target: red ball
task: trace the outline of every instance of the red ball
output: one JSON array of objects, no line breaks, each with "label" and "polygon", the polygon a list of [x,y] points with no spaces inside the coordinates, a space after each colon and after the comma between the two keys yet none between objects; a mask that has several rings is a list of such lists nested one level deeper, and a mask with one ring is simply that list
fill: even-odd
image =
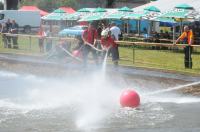
[{"label": "red ball", "polygon": [[80,50],[74,50],[72,53],[72,54],[74,57],[78,57],[81,58],[82,56],[82,54]]},{"label": "red ball", "polygon": [[120,103],[122,107],[129,107],[134,108],[139,106],[140,102],[140,98],[137,92],[133,90],[127,90],[123,92],[120,97]]}]

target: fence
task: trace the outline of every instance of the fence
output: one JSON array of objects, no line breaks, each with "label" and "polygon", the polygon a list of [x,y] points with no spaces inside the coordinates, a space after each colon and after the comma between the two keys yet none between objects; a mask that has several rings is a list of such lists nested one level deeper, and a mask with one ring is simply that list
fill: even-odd
[{"label": "fence", "polygon": [[[175,46],[171,43],[156,43],[140,42],[118,41],[116,42],[119,46],[120,60],[120,64],[125,65],[131,66],[159,68],[160,69],[165,69],[183,71],[188,71],[190,72],[199,74],[200,68],[200,45],[192,45],[194,51],[192,55],[193,63],[193,69],[185,69],[184,64],[184,59],[183,46],[187,46],[182,44],[178,44]],[[11,34],[7,34],[5,35],[14,36],[18,36],[19,40],[19,49],[17,52],[35,53],[39,53],[39,51],[38,40],[40,36],[34,35],[27,35],[19,34],[15,35]],[[70,49],[72,49],[76,46],[78,42],[77,39],[73,38],[50,37],[45,37],[45,45],[50,40],[52,41],[53,47],[58,44],[60,40],[65,40],[71,46]],[[3,42],[0,43],[3,45]]]}]

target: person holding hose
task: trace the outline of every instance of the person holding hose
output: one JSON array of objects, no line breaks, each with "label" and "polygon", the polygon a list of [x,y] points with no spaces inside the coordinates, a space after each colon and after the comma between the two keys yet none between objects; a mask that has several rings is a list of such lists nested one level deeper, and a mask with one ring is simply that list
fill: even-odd
[{"label": "person holding hose", "polygon": [[98,61],[97,52],[94,47],[96,42],[97,36],[98,36],[97,31],[95,28],[93,23],[89,23],[88,29],[85,30],[82,35],[82,39],[84,43],[83,50],[83,66],[86,67],[87,67],[88,55],[91,52],[95,61],[96,65],[98,65]]},{"label": "person holding hose", "polygon": [[114,64],[114,66],[118,66],[119,57],[119,53],[118,50],[117,45],[112,37],[109,29],[106,29],[102,31],[101,36],[101,41],[102,49],[104,50],[103,54],[103,58],[105,57],[106,53],[106,52],[110,51],[112,55],[112,60]]},{"label": "person holding hose", "polygon": [[188,45],[184,47],[185,58],[184,56],[184,58],[185,68],[189,68],[192,69],[192,59],[191,55],[192,53],[192,49],[191,45],[193,44],[193,38],[194,40],[193,35],[193,33],[191,29],[190,30],[188,26],[184,26],[184,31],[181,35],[176,41],[175,44],[179,42],[180,41],[181,41],[185,44],[186,44]]}]

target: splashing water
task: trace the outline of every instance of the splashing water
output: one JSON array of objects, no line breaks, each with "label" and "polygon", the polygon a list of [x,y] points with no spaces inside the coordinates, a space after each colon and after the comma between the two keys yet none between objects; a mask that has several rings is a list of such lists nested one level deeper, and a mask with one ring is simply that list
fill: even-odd
[{"label": "splashing water", "polygon": [[[174,117],[168,110],[164,108],[159,104],[154,102],[153,98],[147,97],[146,101],[143,100],[144,96],[141,96],[142,102],[141,106],[139,111],[132,109],[124,109],[120,108],[119,103],[119,97],[124,88],[124,84],[119,83],[118,84],[119,80],[110,80],[104,79],[104,76],[99,76],[99,72],[93,73],[88,75],[72,77],[56,78],[42,78],[37,76],[31,75],[25,75],[2,72],[2,77],[0,71],[0,80],[5,77],[8,79],[5,85],[1,85],[0,102],[0,117],[4,123],[4,120],[12,121],[13,115],[18,117],[17,113],[12,112],[13,109],[22,111],[23,115],[29,116],[25,120],[28,118],[33,118],[33,120],[29,119],[30,121],[34,121],[34,120],[48,123],[50,121],[42,120],[51,117],[54,123],[56,118],[59,123],[58,128],[62,123],[64,127],[69,121],[74,125],[76,129],[80,130],[93,131],[92,127],[93,128],[113,127],[126,126],[130,127],[135,126],[142,126],[143,124],[150,125],[150,126],[170,119]],[[141,95],[146,92],[136,87]],[[54,111],[48,115],[49,114],[45,114],[50,110]],[[67,111],[72,116],[67,117]],[[59,121],[58,115],[62,118]],[[160,98],[160,102],[165,99]],[[61,120],[66,116],[66,120]],[[137,84],[133,84],[131,87],[135,86]],[[5,109],[5,115],[2,111]],[[190,98],[186,98],[184,99],[189,100]],[[156,94],[155,97],[159,97]],[[149,85],[147,83],[146,87]],[[121,80],[121,77],[118,78]],[[17,94],[19,91],[19,95]],[[43,113],[40,111],[44,111]],[[61,113],[60,115],[57,113]]]},{"label": "splashing water", "polygon": [[107,60],[108,51],[107,50],[103,61],[102,72],[105,73],[106,72],[106,68]]}]

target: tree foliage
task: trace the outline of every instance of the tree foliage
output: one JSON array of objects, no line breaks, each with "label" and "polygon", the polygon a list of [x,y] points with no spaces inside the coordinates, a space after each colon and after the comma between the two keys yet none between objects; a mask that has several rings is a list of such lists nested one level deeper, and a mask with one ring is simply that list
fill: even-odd
[{"label": "tree foliage", "polygon": [[65,6],[71,7],[75,9],[79,9],[85,7],[87,7],[88,6],[87,4],[91,2],[94,4],[92,5],[90,5],[91,8],[91,6],[95,8],[98,7],[112,7],[113,4],[115,0],[91,0],[93,1],[89,0],[21,0],[21,4],[20,4],[21,6],[28,5],[34,5],[40,8],[50,12],[58,8],[58,7]]}]

